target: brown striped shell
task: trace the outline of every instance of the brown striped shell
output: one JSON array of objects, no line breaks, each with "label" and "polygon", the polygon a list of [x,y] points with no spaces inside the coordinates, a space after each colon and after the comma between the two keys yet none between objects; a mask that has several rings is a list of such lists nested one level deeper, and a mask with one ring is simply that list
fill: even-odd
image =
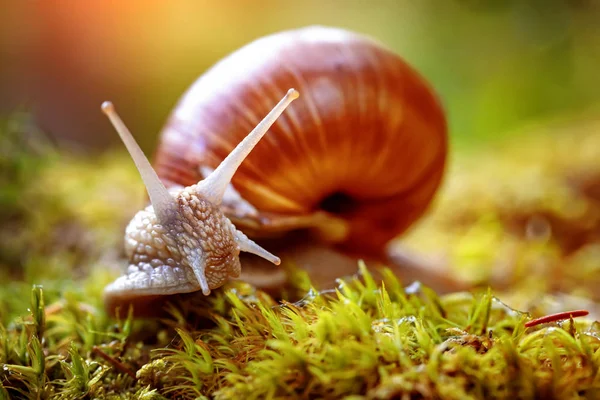
[{"label": "brown striped shell", "polygon": [[259,216],[238,218],[230,212],[228,216],[243,230],[245,225],[255,236],[268,231],[285,231],[308,226],[316,228],[322,235],[355,253],[380,255],[386,243],[407,229],[425,211],[441,181],[447,153],[447,128],[443,110],[431,88],[419,74],[397,55],[371,39],[338,28],[310,27],[275,34],[254,41],[225,58],[199,78],[180,100],[162,133],[155,159],[155,170],[166,184],[192,185],[202,178],[199,166],[216,167],[262,118],[288,87],[296,87],[302,95],[275,124],[238,170],[232,183],[243,198],[257,208]]}]

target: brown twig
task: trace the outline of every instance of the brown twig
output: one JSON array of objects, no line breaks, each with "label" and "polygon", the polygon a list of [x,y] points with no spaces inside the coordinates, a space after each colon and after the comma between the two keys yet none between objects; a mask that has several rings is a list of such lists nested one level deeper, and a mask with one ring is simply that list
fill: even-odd
[{"label": "brown twig", "polygon": [[571,311],[557,313],[548,315],[528,321],[525,325],[526,329],[527,328],[546,323],[559,321],[561,320],[578,317],[589,315],[589,311],[585,310],[575,310]]},{"label": "brown twig", "polygon": [[128,375],[135,380],[137,379],[135,373],[121,362],[102,351],[98,346],[94,346],[92,350],[93,353],[99,356],[111,364],[119,371]]}]

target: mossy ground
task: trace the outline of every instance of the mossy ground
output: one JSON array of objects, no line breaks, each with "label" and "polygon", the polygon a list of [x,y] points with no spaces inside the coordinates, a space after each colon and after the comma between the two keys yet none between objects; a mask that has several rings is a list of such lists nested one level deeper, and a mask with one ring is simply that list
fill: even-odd
[{"label": "mossy ground", "polygon": [[[0,398],[32,398],[347,398],[351,399],[428,398],[600,398],[600,329],[598,308],[600,275],[600,121],[588,120],[521,137],[480,150],[455,154],[441,195],[428,218],[411,232],[403,242],[476,285],[472,291],[439,295],[426,287],[402,281],[386,272],[384,282],[375,282],[363,264],[357,265],[357,276],[341,282],[337,290],[321,293],[311,289],[308,279],[298,270],[297,294],[303,294],[302,300],[278,301],[242,282],[232,283],[207,298],[189,295],[172,301],[167,318],[150,321],[110,319],[103,310],[101,289],[122,270],[121,243],[125,223],[146,201],[136,172],[124,153],[107,154],[91,160],[55,151],[37,132],[13,117],[0,125],[1,206],[0,249]],[[592,311],[589,316],[525,328],[526,321],[543,314],[582,308]],[[487,281],[494,281],[495,289],[486,288]]]}]

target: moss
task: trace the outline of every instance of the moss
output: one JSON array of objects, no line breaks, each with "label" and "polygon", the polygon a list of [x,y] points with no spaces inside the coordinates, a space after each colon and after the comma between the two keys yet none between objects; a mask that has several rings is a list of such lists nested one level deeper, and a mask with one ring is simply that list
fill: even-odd
[{"label": "moss", "polygon": [[16,114],[0,120],[0,198],[2,202],[0,209],[0,281],[4,282],[0,295],[0,321],[6,322],[17,313],[22,313],[23,296],[33,284],[42,284],[51,301],[70,296],[82,297],[81,284],[95,286],[94,297],[98,298],[102,284],[109,282],[120,269],[119,249],[122,243],[122,232],[131,215],[144,205],[143,188],[134,169],[129,168],[131,161],[122,153],[110,153],[91,159],[58,150],[44,135],[30,124],[26,114]]},{"label": "moss", "polygon": [[404,245],[446,262],[455,274],[474,284],[479,283],[495,282],[497,287],[510,288],[512,292],[525,292],[532,297],[553,291],[574,292],[587,297],[600,295],[596,288],[600,281],[600,259],[596,256],[600,238],[600,124],[597,119],[585,119],[574,124],[534,125],[515,135],[513,141],[492,143],[488,149],[479,148],[455,156],[433,211],[406,237],[401,239]]},{"label": "moss", "polygon": [[[600,350],[600,327],[590,320],[567,320],[526,329],[524,325],[530,315],[509,308],[488,291],[476,294],[458,293],[440,297],[425,287],[403,288],[398,279],[386,270],[384,282],[378,285],[361,264],[360,275],[327,293],[310,292],[305,298],[295,303],[280,303],[242,283],[230,285],[212,298],[173,306],[173,318],[157,324],[127,320],[112,324],[95,309],[80,303],[66,304],[51,314],[44,306],[42,288],[33,288],[29,316],[3,329],[0,334],[0,361],[3,365],[0,377],[4,392],[15,398],[42,398],[52,395],[62,398],[107,397],[121,393],[131,397],[172,398],[332,398],[361,394],[360,398],[389,398],[401,396],[424,398],[550,398],[566,398],[594,393],[599,384]],[[199,313],[194,308],[203,308],[212,325],[200,328],[181,323],[175,316]],[[139,340],[141,333],[153,328],[155,337]]]},{"label": "moss", "polygon": [[[121,151],[87,159],[56,150],[38,133],[26,125],[0,125],[0,140],[13,150],[2,153],[2,223],[0,227],[0,280],[0,399],[83,398],[146,399],[181,398],[322,398],[377,399],[404,398],[599,398],[600,328],[595,286],[600,282],[600,247],[597,233],[600,226],[600,178],[598,126],[595,120],[582,126],[562,127],[554,135],[535,135],[514,145],[499,144],[490,151],[456,156],[441,196],[428,218],[403,241],[433,257],[442,250],[455,273],[473,282],[497,282],[494,291],[486,287],[442,296],[417,283],[401,282],[387,271],[382,282],[375,281],[361,263],[359,275],[340,282],[336,290],[319,293],[311,288],[308,278],[298,270],[294,292],[307,293],[302,299],[275,299],[242,282],[232,283],[210,296],[180,296],[169,307],[169,317],[154,321],[112,320],[103,311],[101,288],[121,271],[122,232],[130,216],[144,204],[143,189],[131,162]],[[592,311],[590,317],[563,320],[528,328],[524,324],[535,316],[582,308]]]}]

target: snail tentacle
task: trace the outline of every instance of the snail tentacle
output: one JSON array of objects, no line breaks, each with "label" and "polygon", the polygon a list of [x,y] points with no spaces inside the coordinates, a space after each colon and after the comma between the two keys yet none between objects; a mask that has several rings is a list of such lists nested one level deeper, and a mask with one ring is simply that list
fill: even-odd
[{"label": "snail tentacle", "polygon": [[165,187],[141,149],[124,123],[116,111],[114,106],[111,102],[107,101],[101,105],[102,111],[106,114],[125,145],[137,168],[141,176],[149,196],[156,215],[161,223],[166,223],[172,218],[177,207],[177,204],[174,198]]},{"label": "snail tentacle", "polygon": [[[228,209],[235,215],[240,218],[249,217],[257,218],[259,214],[258,210],[250,203],[242,197],[240,194],[230,182],[225,191],[222,200],[222,205],[224,209]],[[209,176],[215,169],[201,165],[200,170],[201,175],[205,178]]]},{"label": "snail tentacle", "polygon": [[220,205],[224,195],[236,171],[245,158],[249,155],[251,151],[292,101],[299,97],[299,93],[294,89],[290,89],[284,97],[267,115],[220,164],[212,173],[198,184],[198,189],[206,199],[216,205]]},{"label": "snail tentacle", "polygon": [[206,275],[206,262],[202,259],[202,255],[199,251],[195,251],[190,264],[195,276],[200,286],[202,293],[206,296],[210,295],[211,291]]},{"label": "snail tentacle", "polygon": [[235,240],[239,247],[241,251],[248,252],[256,255],[276,265],[279,265],[281,262],[280,258],[274,255],[263,248],[250,239],[243,233],[236,229],[234,234]]}]

